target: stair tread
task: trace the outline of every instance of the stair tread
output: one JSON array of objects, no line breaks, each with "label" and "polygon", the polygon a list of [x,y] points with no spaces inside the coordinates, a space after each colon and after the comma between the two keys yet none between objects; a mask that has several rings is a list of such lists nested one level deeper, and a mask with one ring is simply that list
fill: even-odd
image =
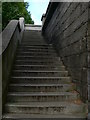
[{"label": "stair tread", "polygon": [[19,52],[18,50],[17,54],[35,54],[39,55],[37,54],[49,55],[57,55],[56,52],[51,52],[53,53],[49,52],[41,52],[37,51],[33,52],[23,52],[25,51]]},{"label": "stair tread", "polygon": [[28,54],[26,53],[30,54],[34,53],[32,54],[49,54],[53,55],[56,54],[57,56],[57,53],[55,52],[48,52],[50,51],[45,52],[41,51],[40,53],[39,51],[31,52],[33,51],[29,52],[24,52],[26,51],[19,52],[19,51],[16,53],[22,54],[23,53]]},{"label": "stair tread", "polygon": [[37,86],[39,87],[42,86],[40,87],[45,86],[51,86],[49,87],[58,86],[72,86],[72,84],[30,84],[26,83],[24,84],[20,83],[22,84],[10,84],[10,86],[35,86],[36,87]]},{"label": "stair tread", "polygon": [[27,47],[32,47],[30,48],[35,47],[40,47],[38,48],[42,47],[47,48],[52,48],[53,50],[53,47],[48,45],[44,45],[36,44],[24,45],[21,44],[19,47],[24,47],[22,48]]},{"label": "stair tread", "polygon": [[15,103],[9,102],[11,103],[6,103],[5,106],[9,106],[22,107],[56,107],[69,106],[69,107],[71,106],[75,107],[80,106],[84,107],[82,106],[87,106],[83,103],[81,103],[77,104],[73,102],[18,102],[20,103],[15,102],[17,103],[13,102]]},{"label": "stair tread", "polygon": [[22,119],[20,120],[26,119],[30,120],[30,118],[37,118],[35,119],[39,118],[43,118],[41,119],[48,118],[66,118],[68,120],[68,118],[86,118],[86,114],[82,113],[78,113],[74,114],[76,113],[72,114],[58,114],[54,115],[44,114],[17,114],[9,113],[5,113],[4,115],[3,113],[3,118],[6,118],[11,119],[9,118],[14,119]]},{"label": "stair tread", "polygon": [[78,95],[78,93],[76,92],[9,92],[8,95],[17,96],[55,96],[68,95]]},{"label": "stair tread", "polygon": [[[48,44],[38,45],[28,45],[27,43],[27,46],[50,46],[51,48],[52,44]],[[22,42],[21,46],[23,44]],[[36,41],[37,43],[37,40]]]},{"label": "stair tread", "polygon": [[[30,56],[26,55],[27,56],[23,55],[17,55],[16,58],[22,57],[23,59],[24,57],[27,58],[25,57],[32,58],[39,58],[50,59],[54,59],[54,60],[58,59],[56,60],[60,59],[56,56],[48,56],[50,55],[44,56],[46,55],[42,56],[43,55],[39,56],[40,55],[36,56],[37,55],[33,56],[35,55],[32,56],[28,55]],[[51,60],[51,62],[52,62],[52,61]]]},{"label": "stair tread", "polygon": [[[41,49],[37,48],[39,49],[33,48],[28,48],[30,49],[25,50],[27,49],[24,49],[24,53],[26,51],[32,51],[39,52],[37,51],[44,52],[55,52],[55,50],[53,49],[46,49],[42,48],[44,49]],[[23,51],[23,48],[17,48],[17,51]]]},{"label": "stair tread", "polygon": [[10,78],[25,78],[34,79],[32,78],[37,79],[54,79],[67,78],[71,78],[69,76],[65,77],[48,77],[42,76],[44,77],[40,77],[36,76],[38,77],[33,77],[21,76],[13,76]]},{"label": "stair tread", "polygon": [[28,66],[26,67],[30,66],[34,67],[32,66],[39,67],[53,67],[57,68],[64,67],[65,69],[65,66],[60,66],[56,67],[58,66],[49,65],[45,64],[47,65],[22,65],[16,64],[13,66]]},{"label": "stair tread", "polygon": [[32,73],[33,72],[38,73],[36,72],[40,73],[38,72],[43,73],[59,73],[63,72],[68,73],[68,71],[63,70],[65,71],[53,71],[55,70],[51,71],[47,71],[49,70],[45,71],[35,70],[13,70],[13,72],[28,72]]}]

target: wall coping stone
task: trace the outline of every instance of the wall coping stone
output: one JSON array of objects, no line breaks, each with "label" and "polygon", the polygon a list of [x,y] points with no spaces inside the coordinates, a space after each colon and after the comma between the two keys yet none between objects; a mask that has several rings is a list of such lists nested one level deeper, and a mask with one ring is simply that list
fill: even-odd
[{"label": "wall coping stone", "polygon": [[45,16],[45,20],[44,24],[42,28],[42,34],[46,28],[47,28],[48,24],[52,17],[56,9],[59,4],[59,2],[49,2],[49,3]]},{"label": "wall coping stone", "polygon": [[42,27],[42,25],[37,25],[29,24],[25,24],[25,27]]},{"label": "wall coping stone", "polygon": [[[2,38],[2,40],[0,40],[0,51],[2,46],[2,52],[0,52],[0,55],[4,52],[9,44],[12,37],[16,29],[16,27],[19,25],[18,22],[19,24],[18,20],[11,20],[3,31],[0,35],[0,38]],[[20,30],[20,29],[19,28],[19,30]]]}]

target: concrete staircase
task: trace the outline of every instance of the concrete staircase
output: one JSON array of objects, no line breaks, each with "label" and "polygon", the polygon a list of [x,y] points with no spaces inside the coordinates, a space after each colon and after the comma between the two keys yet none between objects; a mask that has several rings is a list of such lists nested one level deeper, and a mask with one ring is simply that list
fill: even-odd
[{"label": "concrete staircase", "polygon": [[3,120],[30,120],[33,118],[37,119],[38,118],[42,118],[40,119],[47,118],[75,118],[85,118],[86,116],[86,106],[85,104],[81,102],[80,98],[79,93],[75,91],[75,84],[72,83],[71,78],[63,63],[56,53],[52,46],[46,43],[41,35],[41,31],[26,31],[28,30],[24,31],[23,41],[22,42],[17,49],[16,59],[15,60],[12,72],[11,81],[9,85],[9,89],[7,97],[7,102],[5,105],[4,113],[3,116]]}]

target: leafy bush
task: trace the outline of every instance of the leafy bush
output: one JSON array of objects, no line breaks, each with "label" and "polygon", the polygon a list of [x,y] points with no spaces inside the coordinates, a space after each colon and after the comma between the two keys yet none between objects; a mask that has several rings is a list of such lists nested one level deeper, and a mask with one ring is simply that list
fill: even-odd
[{"label": "leafy bush", "polygon": [[20,17],[24,17],[25,19],[25,23],[30,24],[34,24],[34,21],[32,20],[30,12],[27,11],[27,9],[29,5],[27,2],[3,2],[2,5],[2,28],[4,29],[9,22],[9,21],[13,19],[17,19],[17,21]]}]

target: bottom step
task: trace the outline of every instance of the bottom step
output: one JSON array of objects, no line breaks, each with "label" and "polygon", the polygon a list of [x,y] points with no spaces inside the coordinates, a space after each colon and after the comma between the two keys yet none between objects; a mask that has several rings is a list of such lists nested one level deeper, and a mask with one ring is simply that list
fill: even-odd
[{"label": "bottom step", "polygon": [[44,114],[49,115],[53,115],[58,114],[56,115],[62,114],[66,114],[64,115],[69,114],[84,113],[86,113],[86,105],[82,103],[78,104],[71,102],[22,102],[18,103],[16,102],[14,103],[10,102],[5,105],[5,109],[6,113],[14,113],[18,114],[16,113],[25,114],[39,114],[46,115]]},{"label": "bottom step", "polygon": [[55,119],[62,120],[86,120],[86,115],[85,114],[81,114],[77,113],[79,114],[74,115],[76,114],[61,115],[60,114],[58,115],[44,115],[36,114],[38,115],[32,114],[4,114],[3,116],[3,120],[33,120],[31,119],[36,120],[37,119],[42,120],[46,119],[51,120],[49,119],[57,120]]}]

